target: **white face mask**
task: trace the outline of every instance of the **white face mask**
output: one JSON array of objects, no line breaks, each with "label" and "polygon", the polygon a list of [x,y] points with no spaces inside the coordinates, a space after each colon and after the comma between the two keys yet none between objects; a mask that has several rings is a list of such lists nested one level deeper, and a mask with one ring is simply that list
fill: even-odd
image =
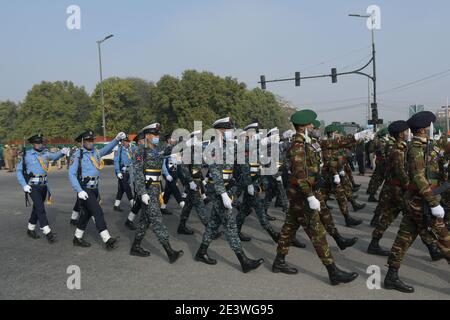
[{"label": "white face mask", "polygon": [[229,141],[233,139],[234,133],[232,130],[228,130],[224,133],[224,137],[225,141]]}]

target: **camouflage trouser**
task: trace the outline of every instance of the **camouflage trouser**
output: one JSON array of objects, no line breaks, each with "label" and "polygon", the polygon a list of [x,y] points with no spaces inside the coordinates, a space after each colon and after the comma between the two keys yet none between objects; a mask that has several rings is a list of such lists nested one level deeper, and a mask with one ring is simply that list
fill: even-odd
[{"label": "camouflage trouser", "polygon": [[244,224],[246,217],[251,214],[252,209],[254,209],[260,224],[264,229],[268,231],[272,231],[273,229],[269,221],[268,220],[264,210],[263,201],[261,197],[260,198],[260,193],[256,192],[254,196],[249,195],[248,192],[244,192],[243,199],[239,212],[236,219],[238,230],[241,230],[243,224]]},{"label": "camouflage trouser", "polygon": [[290,202],[290,207],[286,216],[286,220],[282,228],[279,242],[278,243],[277,253],[286,255],[288,253],[291,240],[301,225],[310,239],[319,257],[324,265],[330,265],[334,263],[326,238],[326,232],[324,227],[320,220],[319,211],[312,211],[309,207],[308,202],[306,197],[293,188],[288,188],[288,195]]},{"label": "camouflage trouser", "polygon": [[389,194],[389,190],[391,186],[384,184],[381,190],[379,197],[379,203],[378,203],[374,212],[374,216],[376,217],[376,221],[377,219],[378,221],[381,215],[386,209],[387,204],[386,202],[390,200],[391,195]]},{"label": "camouflage trouser", "polygon": [[212,205],[211,216],[207,225],[202,241],[203,245],[209,246],[213,239],[213,238],[218,232],[221,225],[225,226],[225,235],[228,242],[232,250],[236,253],[241,253],[242,249],[241,242],[238,233],[238,229],[236,223],[236,219],[234,215],[232,210],[226,209],[223,204],[221,196],[214,195],[212,198]]},{"label": "camouflage trouser", "polygon": [[273,176],[264,176],[263,181],[265,191],[264,208],[267,212],[271,204],[273,199],[277,196],[280,198],[284,213],[287,212],[289,205],[289,201],[286,194],[286,191],[282,182],[277,181]]},{"label": "camouflage trouser", "polygon": [[356,184],[354,179],[353,172],[348,164],[345,164],[344,166],[345,172],[351,184],[352,188]]},{"label": "camouflage trouser", "polygon": [[169,234],[167,228],[162,221],[162,214],[160,208],[160,198],[161,190],[159,186],[153,185],[147,188],[147,192],[150,197],[150,201],[148,206],[145,206],[142,204],[143,209],[140,218],[138,229],[136,235],[136,240],[143,240],[149,227],[154,232],[158,239],[163,246],[169,242]]},{"label": "camouflage trouser", "polygon": [[316,198],[320,201],[321,209],[320,214],[319,212],[320,218],[320,219],[327,232],[330,236],[334,236],[338,234],[338,231],[336,227],[332,216],[331,211],[326,204],[326,199],[321,190],[315,192],[315,194]]},{"label": "camouflage trouser", "polygon": [[414,197],[410,203],[408,212],[404,215],[396,238],[392,248],[388,262],[389,266],[399,269],[408,249],[419,235],[426,238],[431,234],[437,240],[436,243],[448,262],[450,263],[450,235],[444,223],[443,219],[432,219],[430,227],[426,225],[424,219],[423,214],[422,199],[418,197]]},{"label": "camouflage trouser", "polygon": [[345,191],[345,195],[347,199],[349,202],[353,202],[353,186],[347,174],[343,177],[341,175],[340,180],[341,178],[341,183]]},{"label": "camouflage trouser", "polygon": [[333,180],[334,178],[332,177],[327,179],[327,181],[326,185],[324,189],[322,189],[322,194],[326,200],[327,199],[328,199],[330,194],[333,190],[334,189],[335,196],[342,214],[345,217],[349,216],[348,202],[347,200],[346,191],[342,183],[342,182],[338,185],[334,184]]},{"label": "camouflage trouser", "polygon": [[[180,220],[180,224],[185,224],[189,218],[190,215],[193,208],[195,209],[202,224],[205,226],[208,224],[208,220],[207,211],[204,203],[202,199],[199,191],[194,191],[187,187],[186,188],[187,196],[185,200],[185,205],[181,211]],[[196,183],[201,183],[200,181]]]},{"label": "camouflage trouser", "polygon": [[[405,194],[400,187],[396,186],[389,185],[385,185],[381,191],[385,191],[380,194],[380,202],[382,205],[379,210],[380,210],[380,216],[377,223],[376,227],[372,234],[372,237],[378,240],[382,238],[385,232],[390,226],[397,218],[400,212],[406,213],[407,207],[405,210]],[[429,245],[435,242],[433,235],[429,232],[420,232],[419,235],[425,245]]]},{"label": "camouflage trouser", "polygon": [[378,190],[382,185],[384,181],[385,167],[381,164],[377,164],[377,165],[370,180],[368,188],[368,194],[375,195],[378,191]]}]

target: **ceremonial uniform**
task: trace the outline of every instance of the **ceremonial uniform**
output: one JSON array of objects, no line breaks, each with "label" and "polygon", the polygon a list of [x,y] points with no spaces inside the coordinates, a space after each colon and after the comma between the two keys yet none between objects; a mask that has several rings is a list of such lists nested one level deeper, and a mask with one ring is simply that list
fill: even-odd
[{"label": "ceremonial uniform", "polygon": [[378,138],[375,142],[375,146],[376,164],[375,169],[370,180],[367,192],[370,196],[369,198],[369,202],[377,202],[375,196],[379,189],[382,185],[384,181],[384,176],[386,161],[384,154],[387,141],[388,141],[387,137],[386,137],[388,133],[387,129],[382,129],[378,134]]},{"label": "ceremonial uniform", "polygon": [[[69,153],[67,149],[55,153],[51,153],[46,150],[38,150],[34,149],[25,151],[16,168],[16,176],[19,183],[22,187],[26,195],[26,201],[28,206],[28,194],[33,202],[33,206],[27,233],[30,237],[35,239],[39,238],[35,230],[38,220],[41,229],[49,242],[52,243],[56,240],[55,234],[51,231],[47,217],[45,207],[45,201],[49,192],[47,183],[49,167],[51,161],[55,161],[63,157],[65,153]],[[36,135],[27,140],[28,142],[35,145],[42,145],[43,141],[42,135]]]},{"label": "ceremonial uniform", "polygon": [[[132,207],[134,206],[133,194],[130,182],[130,170],[132,154],[131,146],[125,147],[122,143],[114,154],[114,163],[115,173],[117,177],[118,181],[118,189],[115,202],[114,209],[116,211],[122,211],[120,208],[120,204],[123,196],[125,193]],[[129,142],[128,137],[124,140]]]},{"label": "ceremonial uniform", "polygon": [[165,185],[163,195],[163,202],[161,206],[161,210],[163,215],[172,215],[172,213],[166,209],[169,202],[171,194],[173,195],[176,201],[182,209],[185,205],[185,202],[182,197],[177,185],[178,176],[178,172],[177,167],[178,165],[176,161],[173,157],[172,152],[173,146],[168,144],[164,151],[165,158],[163,164],[163,175],[165,179]]}]

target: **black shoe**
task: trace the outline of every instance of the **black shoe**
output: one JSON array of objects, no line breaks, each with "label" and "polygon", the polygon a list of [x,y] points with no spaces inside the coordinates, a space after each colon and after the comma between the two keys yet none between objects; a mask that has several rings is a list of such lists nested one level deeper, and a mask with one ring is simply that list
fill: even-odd
[{"label": "black shoe", "polygon": [[169,262],[172,264],[178,260],[184,253],[183,251],[177,251],[173,250],[169,243],[163,246],[163,247],[166,252],[169,259]]},{"label": "black shoe", "polygon": [[71,219],[70,221],[70,225],[76,227],[78,226],[78,220],[74,219]]},{"label": "black shoe", "polygon": [[191,230],[184,224],[180,223],[179,227],[178,228],[177,233],[181,235],[193,235],[194,233],[195,232]]},{"label": "black shoe", "polygon": [[138,257],[148,257],[151,255],[150,251],[147,250],[141,247],[141,244],[142,240],[139,240],[135,239],[133,243],[132,247],[130,251],[130,255]]},{"label": "black shoe", "polygon": [[304,249],[305,247],[306,249],[306,244],[305,244],[300,241],[294,236],[294,237],[291,242],[291,246],[298,248]]},{"label": "black shoe", "polygon": [[110,238],[105,244],[106,249],[109,251],[114,250],[116,247],[117,249],[117,243],[119,238]]},{"label": "black shoe", "polygon": [[162,216],[163,215],[169,216],[174,214],[173,213],[166,209],[161,209]]},{"label": "black shoe", "polygon": [[384,288],[388,290],[396,290],[403,293],[414,293],[415,289],[411,286],[407,285],[400,280],[398,276],[398,270],[394,268],[390,267],[384,281]]},{"label": "black shoe", "polygon": [[353,188],[357,188],[360,189],[362,185],[360,184],[355,184],[354,183]]},{"label": "black shoe", "polygon": [[195,257],[195,260],[199,262],[202,262],[209,265],[216,265],[218,261],[210,257],[209,256],[207,252],[208,247],[207,246],[202,244],[199,249]]},{"label": "black shoe", "polygon": [[278,220],[274,217],[266,213],[266,218],[267,216],[268,221],[274,221]]},{"label": "black shoe", "polygon": [[223,234],[223,233],[222,231],[218,231],[215,235],[212,236],[212,239],[215,240],[219,239]]},{"label": "black shoe", "polygon": [[366,204],[360,204],[355,201],[352,203],[353,209],[353,211],[356,212],[361,210],[365,208],[366,206]]},{"label": "black shoe", "polygon": [[121,206],[114,206],[114,209],[113,210],[117,212],[123,212],[123,210],[119,207]]},{"label": "black shoe", "polygon": [[431,258],[433,262],[439,261],[445,258],[444,256],[437,245],[434,243],[427,245],[427,246]]},{"label": "black shoe", "polygon": [[35,239],[40,239],[40,237],[35,230],[31,231],[33,230],[27,230],[27,235],[31,238],[37,240]]},{"label": "black shoe", "polygon": [[285,255],[279,254],[278,253],[272,267],[272,271],[275,273],[282,273],[291,275],[299,273],[297,269],[288,265],[285,261]]},{"label": "black shoe", "polygon": [[49,244],[53,244],[57,241],[56,234],[52,232],[51,232],[47,234],[46,237],[47,240]]},{"label": "black shoe", "polygon": [[239,233],[239,237],[242,242],[250,242],[251,240],[251,238],[247,236],[246,236],[240,232]]},{"label": "black shoe", "polygon": [[381,256],[385,256],[386,257],[390,255],[390,251],[384,250],[379,246],[379,241],[381,240],[373,238],[367,250],[367,253],[373,255]]},{"label": "black shoe", "polygon": [[345,238],[343,237],[339,234],[338,234],[334,236],[333,237],[340,250],[345,250],[345,249],[353,246],[358,240],[358,238],[357,237],[353,238]]},{"label": "black shoe", "polygon": [[247,273],[258,268],[264,261],[264,259],[254,260],[250,259],[246,256],[244,252],[240,253],[237,253],[236,255],[241,265],[243,273]]},{"label": "black shoe", "polygon": [[380,201],[374,197],[376,196],[373,195],[370,195],[368,199],[368,202],[371,203],[376,203]]},{"label": "black shoe", "polygon": [[126,228],[130,230],[130,231],[134,231],[138,229],[137,228],[135,224],[131,221],[127,219],[127,221],[125,223]]},{"label": "black shoe", "polygon": [[76,247],[88,248],[91,247],[91,244],[83,239],[82,238],[80,239],[76,237],[74,237],[73,241],[73,245]]},{"label": "black shoe", "polygon": [[346,223],[347,228],[348,227],[352,227],[359,226],[361,223],[362,225],[362,220],[355,219],[348,215],[345,219]]},{"label": "black shoe", "polygon": [[358,273],[351,273],[345,272],[341,270],[333,263],[333,264],[326,266],[329,276],[330,281],[333,286],[335,286],[342,283],[349,283],[353,281],[358,277]]}]

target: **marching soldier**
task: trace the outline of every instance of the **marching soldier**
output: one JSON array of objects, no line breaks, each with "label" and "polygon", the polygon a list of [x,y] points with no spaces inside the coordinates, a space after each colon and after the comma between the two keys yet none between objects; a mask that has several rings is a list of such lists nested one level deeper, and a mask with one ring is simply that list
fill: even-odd
[{"label": "marching soldier", "polygon": [[379,189],[382,185],[384,181],[384,177],[385,167],[386,163],[384,155],[385,148],[388,141],[388,131],[386,128],[378,131],[378,139],[375,140],[375,146],[376,164],[375,169],[370,180],[367,192],[369,196],[368,202],[378,202],[375,196]]},{"label": "marching soldier", "polygon": [[118,190],[114,207],[114,211],[122,212],[120,206],[123,195],[126,194],[132,208],[134,204],[134,199],[130,183],[130,172],[131,160],[132,152],[128,135],[119,146],[117,151],[114,154],[114,165],[116,176],[118,180]]},{"label": "marching soldier", "polygon": [[154,123],[141,130],[145,136],[145,144],[140,146],[133,156],[133,173],[136,191],[142,203],[143,211],[140,218],[139,225],[130,253],[131,255],[141,257],[146,257],[150,256],[150,252],[142,247],[141,244],[149,227],[154,232],[165,251],[171,264],[177,261],[183,255],[183,251],[176,251],[172,249],[169,240],[169,234],[167,228],[163,223],[160,202],[162,195],[162,175],[164,156],[164,150],[159,147],[161,127],[159,123]]},{"label": "marching soldier", "polygon": [[[400,267],[408,249],[419,235],[429,232],[435,237],[437,245],[450,264],[450,236],[443,219],[445,212],[440,203],[439,199],[433,192],[432,182],[427,174],[428,168],[426,164],[434,161],[427,151],[430,142],[427,138],[427,131],[436,119],[435,115],[430,112],[420,112],[408,120],[408,124],[414,136],[411,148],[408,152],[407,159],[409,178],[409,190],[407,196],[408,206],[406,214],[404,214],[397,236],[393,245],[391,251],[388,261],[389,269],[385,279],[384,284],[386,289],[395,290],[406,293],[414,293],[414,288],[402,282],[398,276],[398,271]],[[431,214],[423,211],[426,207],[431,208]]]},{"label": "marching soldier", "polygon": [[45,204],[48,193],[48,187],[47,185],[50,162],[57,160],[68,154],[69,150],[65,148],[56,153],[51,153],[44,149],[43,142],[43,136],[39,134],[28,139],[28,142],[33,145],[33,149],[26,151],[24,145],[24,151],[22,157],[17,166],[16,175],[18,181],[26,195],[26,201],[28,207],[28,194],[33,202],[33,207],[28,226],[27,235],[33,239],[39,239],[36,229],[37,222],[39,221],[40,228],[50,244],[56,242],[56,236],[51,229],[46,215]]},{"label": "marching soldier", "polygon": [[69,179],[72,187],[78,196],[81,209],[81,213],[73,241],[73,246],[86,248],[92,245],[83,239],[84,234],[90,219],[94,218],[96,227],[105,245],[107,250],[115,250],[118,239],[111,237],[106,224],[103,211],[99,203],[100,196],[99,189],[100,172],[104,167],[103,157],[111,153],[117,144],[127,136],[121,131],[114,140],[100,150],[95,149],[94,145],[95,139],[94,131],[88,130],[77,137],[76,141],[82,144],[80,149],[75,152],[72,157],[69,169]]},{"label": "marching soldier", "polygon": [[[211,265],[217,264],[217,260],[210,258],[207,252],[209,246],[222,224],[225,228],[225,234],[230,246],[236,255],[241,265],[243,273],[246,273],[258,268],[264,261],[263,259],[253,260],[249,259],[244,253],[238,233],[235,216],[233,214],[233,203],[232,198],[235,193],[233,174],[237,169],[235,149],[235,143],[233,139],[234,131],[234,125],[229,117],[215,121],[213,127],[217,133],[217,138],[211,146],[215,147],[212,161],[208,160],[209,170],[208,174],[209,182],[214,191],[214,195],[212,198],[212,207],[211,216],[204,234],[201,245],[194,260]],[[246,187],[251,190],[253,185],[251,180],[244,176]]]},{"label": "marching soldier", "polygon": [[336,285],[340,283],[348,283],[354,280],[358,277],[358,273],[348,273],[340,270],[335,264],[326,239],[326,232],[320,220],[319,212],[321,209],[321,203],[315,196],[313,187],[316,182],[316,175],[310,174],[308,168],[315,166],[314,159],[314,152],[310,144],[311,142],[307,135],[307,131],[312,129],[312,123],[316,120],[317,116],[314,112],[307,110],[296,112],[292,117],[291,120],[295,127],[297,133],[294,137],[291,148],[289,149],[287,157],[290,164],[290,170],[292,174],[288,194],[290,202],[290,207],[286,217],[286,221],[282,229],[277,251],[277,255],[273,265],[273,272],[277,273],[296,274],[298,270],[288,265],[285,260],[293,236],[301,225],[304,229],[311,241],[322,263],[326,266],[331,284]]}]

